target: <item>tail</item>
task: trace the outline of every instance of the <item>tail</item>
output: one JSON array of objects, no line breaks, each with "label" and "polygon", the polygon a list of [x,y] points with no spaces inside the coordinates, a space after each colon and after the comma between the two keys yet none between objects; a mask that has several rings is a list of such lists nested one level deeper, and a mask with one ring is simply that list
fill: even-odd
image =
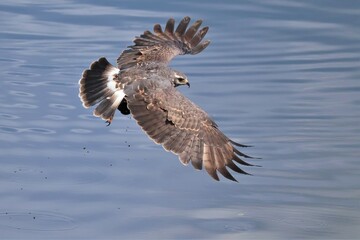
[{"label": "tail", "polygon": [[96,108],[93,113],[95,116],[100,117],[110,123],[114,117],[115,111],[118,107],[123,99],[125,95],[123,89],[121,88],[121,84],[118,80],[118,75],[120,70],[109,63],[106,58],[102,57],[97,61],[93,62],[90,66],[90,69],[85,69],[79,82],[80,87],[79,90],[79,96],[85,108],[99,104]]}]

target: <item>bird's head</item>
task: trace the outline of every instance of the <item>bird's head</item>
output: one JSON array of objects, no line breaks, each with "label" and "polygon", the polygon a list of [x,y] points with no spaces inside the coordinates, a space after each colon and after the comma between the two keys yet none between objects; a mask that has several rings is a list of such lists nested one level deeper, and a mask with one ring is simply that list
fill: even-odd
[{"label": "bird's head", "polygon": [[174,71],[174,75],[173,82],[175,87],[182,85],[188,85],[186,86],[190,87],[190,84],[185,74],[178,71]]}]

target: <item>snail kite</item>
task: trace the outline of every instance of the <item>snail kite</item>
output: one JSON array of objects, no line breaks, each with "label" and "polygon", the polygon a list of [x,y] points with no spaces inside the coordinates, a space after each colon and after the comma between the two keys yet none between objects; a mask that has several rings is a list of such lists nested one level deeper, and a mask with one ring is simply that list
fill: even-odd
[{"label": "snail kite", "polygon": [[95,105],[94,115],[105,120],[110,124],[117,108],[123,115],[131,114],[144,131],[154,142],[163,146],[165,150],[170,151],[177,155],[182,163],[186,166],[190,161],[194,168],[201,170],[203,166],[206,170],[215,180],[219,180],[217,171],[225,177],[231,180],[236,181],[227,168],[242,174],[248,174],[238,167],[235,163],[248,166],[253,166],[240,158],[251,158],[234,147],[247,147],[229,139],[219,129],[217,124],[209,117],[207,113],[179,92],[175,87],[183,85],[190,85],[185,74],[173,69],[168,66],[169,62],[177,55],[190,54],[194,55],[200,53],[209,45],[210,41],[206,40],[202,41],[208,30],[207,26],[199,30],[202,20],[197,20],[189,27],[190,17],[184,17],[176,28],[174,19],[169,19],[164,30],[159,24],[155,24],[153,32],[147,31],[133,40],[134,44],[123,51],[117,60],[117,67],[113,66],[103,57],[91,64],[90,68],[85,70],[79,82],[80,87],[79,96],[85,108]]}]

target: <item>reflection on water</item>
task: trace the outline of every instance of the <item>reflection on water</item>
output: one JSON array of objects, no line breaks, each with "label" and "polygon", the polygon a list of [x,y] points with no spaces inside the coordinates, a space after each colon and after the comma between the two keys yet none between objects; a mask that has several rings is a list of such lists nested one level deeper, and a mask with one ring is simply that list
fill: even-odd
[{"label": "reflection on water", "polygon": [[[359,22],[360,4],[353,1],[303,2],[286,0],[274,1],[261,0],[236,2],[226,0],[221,3],[160,1],[156,2],[82,3],[70,0],[52,1],[19,1],[1,1],[0,52],[0,162],[0,230],[4,238],[110,238],[200,238],[233,239],[270,238],[283,239],[306,238],[356,238],[359,234],[359,189],[360,99]],[[211,26],[208,36],[213,42],[201,55],[178,57],[171,65],[189,75],[192,87],[181,91],[211,114],[222,130],[236,141],[256,146],[248,149],[250,155],[261,156],[262,160],[253,160],[263,168],[245,168],[254,176],[236,176],[241,183],[235,184],[223,179],[218,183],[211,180],[205,172],[182,166],[174,155],[166,152],[146,137],[131,117],[117,114],[111,126],[91,115],[91,110],[83,109],[78,98],[77,82],[83,69],[100,56],[105,56],[114,63],[122,49],[129,45],[134,36],[158,23],[164,24],[169,17],[175,17],[177,21],[185,15],[204,19],[204,24]]]}]

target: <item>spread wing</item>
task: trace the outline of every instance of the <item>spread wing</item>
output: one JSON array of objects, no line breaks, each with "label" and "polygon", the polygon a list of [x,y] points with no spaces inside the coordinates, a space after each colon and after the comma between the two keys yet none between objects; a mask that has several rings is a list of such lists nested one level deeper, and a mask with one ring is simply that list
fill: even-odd
[{"label": "spread wing", "polygon": [[189,28],[187,28],[190,21],[190,17],[184,17],[174,32],[175,24],[174,18],[169,19],[167,23],[164,32],[159,24],[154,25],[154,33],[147,31],[134,39],[134,45],[127,47],[130,49],[124,50],[117,60],[118,68],[123,69],[145,63],[155,62],[159,63],[168,64],[174,56],[185,54],[196,54],[202,51],[209,45],[210,41],[206,40],[202,42],[202,40],[208,31],[208,27],[205,27],[198,31],[203,20],[198,20],[192,24]]},{"label": "spread wing", "polygon": [[240,157],[251,158],[237,150],[234,146],[246,147],[232,141],[224,135],[206,113],[177,90],[171,86],[164,88],[158,86],[158,81],[154,80],[146,83],[141,82],[132,86],[132,91],[127,93],[128,106],[134,118],[151,139],[160,144],[167,150],[172,152],[179,156],[180,161],[186,166],[190,161],[195,168],[200,170],[203,166],[206,170],[215,180],[219,180],[217,173],[218,171],[225,177],[231,180],[236,181],[227,168],[239,173],[248,174],[239,168],[234,162],[244,165],[254,166],[244,161]]}]

